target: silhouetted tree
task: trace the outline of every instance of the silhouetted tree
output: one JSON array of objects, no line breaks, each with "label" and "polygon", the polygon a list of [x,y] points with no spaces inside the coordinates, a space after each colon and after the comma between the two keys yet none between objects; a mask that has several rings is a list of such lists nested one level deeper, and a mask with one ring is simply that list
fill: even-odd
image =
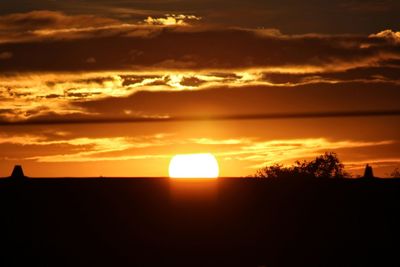
[{"label": "silhouetted tree", "polygon": [[398,167],[394,169],[390,175],[392,178],[400,178],[400,168]]},{"label": "silhouetted tree", "polygon": [[294,174],[294,168],[290,167],[284,167],[283,165],[279,164],[274,164],[276,165],[268,166],[267,166],[257,171],[254,177],[265,178],[279,178],[291,176]]},{"label": "silhouetted tree", "polygon": [[309,177],[318,178],[343,178],[349,176],[344,170],[344,166],[338,158],[336,153],[331,152],[327,152],[317,157],[311,161],[296,161],[294,165],[289,167],[285,167],[281,165],[277,164],[271,166],[267,166],[261,169],[256,172],[255,177],[266,178],[281,178],[297,176]]}]

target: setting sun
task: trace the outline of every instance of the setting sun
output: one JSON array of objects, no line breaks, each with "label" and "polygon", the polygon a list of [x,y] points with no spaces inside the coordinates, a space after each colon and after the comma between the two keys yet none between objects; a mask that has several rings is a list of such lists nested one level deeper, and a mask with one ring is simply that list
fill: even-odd
[{"label": "setting sun", "polygon": [[218,163],[216,159],[212,154],[208,153],[202,154],[189,154],[175,155],[171,160],[169,166],[169,176],[172,178],[217,178],[219,174],[219,168]]}]

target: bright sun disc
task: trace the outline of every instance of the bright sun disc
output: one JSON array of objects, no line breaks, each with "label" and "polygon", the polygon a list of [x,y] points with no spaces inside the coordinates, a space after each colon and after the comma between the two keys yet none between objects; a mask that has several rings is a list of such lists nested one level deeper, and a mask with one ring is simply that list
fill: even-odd
[{"label": "bright sun disc", "polygon": [[219,174],[219,168],[218,163],[216,159],[212,154],[208,153],[202,154],[187,154],[175,155],[171,160],[169,166],[169,176],[172,178],[217,178]]}]

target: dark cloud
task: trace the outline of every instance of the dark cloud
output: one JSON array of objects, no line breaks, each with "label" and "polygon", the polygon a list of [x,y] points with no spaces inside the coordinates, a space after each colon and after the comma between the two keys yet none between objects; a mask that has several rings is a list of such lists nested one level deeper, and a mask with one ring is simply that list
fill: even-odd
[{"label": "dark cloud", "polygon": [[50,95],[46,95],[45,98],[50,99],[58,98],[62,97],[62,95],[54,94],[48,94]]},{"label": "dark cloud", "polygon": [[373,13],[386,12],[388,11],[396,5],[395,1],[389,0],[378,0],[380,1],[372,0],[347,0],[339,2],[339,5],[348,11],[352,11],[364,13]]},{"label": "dark cloud", "polygon": [[[294,84],[315,82],[348,82],[358,80],[366,83],[369,82],[375,82],[379,81],[386,82],[400,83],[399,71],[399,67],[392,67],[388,66],[376,67],[370,66],[372,67],[364,67],[351,69],[344,71],[336,72],[314,73],[309,74],[309,73],[304,74],[298,73],[299,74],[281,73],[264,73],[262,79],[269,82],[276,84],[283,84],[287,83]],[[400,66],[397,62],[396,65]]]},{"label": "dark cloud", "polygon": [[353,110],[396,110],[398,106],[398,100],[400,96],[399,86],[391,83],[375,83],[349,82],[339,84],[321,83],[302,85],[293,87],[277,86],[244,86],[240,88],[214,88],[206,90],[194,91],[164,92],[139,92],[131,96],[122,98],[109,98],[93,101],[80,102],[76,104],[90,112],[112,117],[121,116],[124,110],[130,110],[147,114],[163,114],[175,116],[190,115],[208,115],[245,114],[295,112],[313,112]]},{"label": "dark cloud", "polygon": [[0,43],[19,42],[36,41],[34,40],[48,39],[55,35],[60,38],[71,38],[77,36],[82,32],[88,33],[98,30],[100,31],[121,24],[121,22],[113,19],[95,16],[96,15],[78,15],[70,16],[60,12],[52,11],[42,10],[40,11],[33,11],[26,13],[17,13],[0,16]]},{"label": "dark cloud", "polygon": [[14,55],[10,52],[0,52],[0,60],[7,60],[12,58],[13,56]]},{"label": "dark cloud", "polygon": [[[0,44],[0,51],[7,51],[13,55],[12,60],[0,61],[0,71],[58,71],[144,69],[216,69],[268,68],[288,68],[299,72],[313,68],[316,73],[327,70],[344,70],[362,66],[379,65],[381,62],[400,59],[400,46],[390,38],[380,34],[369,36],[341,35],[337,36],[312,34],[300,35],[284,35],[278,31],[264,30],[230,29],[191,27],[168,27],[132,25],[128,27],[119,24],[108,29],[100,28],[109,21],[100,19],[93,22],[94,26],[83,31],[70,30],[69,28],[42,38],[37,36],[30,41]],[[38,24],[52,25],[56,28],[66,24],[75,25],[79,19],[57,13],[56,17],[61,16],[61,23],[56,19],[45,20]]]},{"label": "dark cloud", "polygon": [[399,19],[400,3],[395,0],[343,0],[321,1],[307,0],[303,1],[289,0],[273,0],[269,1],[261,0],[242,1],[238,0],[168,0],[146,1],[138,0],[120,1],[105,0],[101,1],[95,0],[75,0],[72,5],[69,1],[60,1],[38,0],[34,1],[24,0],[0,1],[0,13],[4,14],[44,9],[61,11],[70,14],[78,14],[83,13],[100,15],[123,19],[127,21],[144,19],[148,16],[161,16],[165,14],[178,14],[193,13],[203,17],[207,23],[232,26],[255,27],[278,28],[290,33],[318,32],[323,33],[366,33],[375,32],[387,28],[399,27]]},{"label": "dark cloud", "polygon": [[85,62],[89,64],[95,64],[96,63],[96,59],[94,57],[91,57],[87,58]]},{"label": "dark cloud", "polygon": [[29,32],[29,31],[45,29],[58,29],[75,28],[98,27],[120,24],[120,22],[116,20],[108,18],[100,17],[93,15],[76,15],[72,16],[66,15],[60,12],[44,10],[34,11],[26,13],[17,13],[0,16],[0,28],[1,30]]},{"label": "dark cloud", "polygon": [[121,77],[123,80],[123,85],[126,86],[143,83],[142,82],[146,79],[157,79],[161,77],[158,75],[121,75]]},{"label": "dark cloud", "polygon": [[206,81],[200,79],[196,77],[184,77],[180,83],[181,85],[186,86],[196,87],[205,83]]}]

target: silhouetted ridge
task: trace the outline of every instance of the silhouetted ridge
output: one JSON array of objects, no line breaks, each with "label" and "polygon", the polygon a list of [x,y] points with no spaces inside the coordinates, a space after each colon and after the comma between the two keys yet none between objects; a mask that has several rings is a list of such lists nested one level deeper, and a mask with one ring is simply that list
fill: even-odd
[{"label": "silhouetted ridge", "polygon": [[17,179],[23,179],[27,177],[25,176],[21,165],[15,165],[11,175],[10,178]]}]

